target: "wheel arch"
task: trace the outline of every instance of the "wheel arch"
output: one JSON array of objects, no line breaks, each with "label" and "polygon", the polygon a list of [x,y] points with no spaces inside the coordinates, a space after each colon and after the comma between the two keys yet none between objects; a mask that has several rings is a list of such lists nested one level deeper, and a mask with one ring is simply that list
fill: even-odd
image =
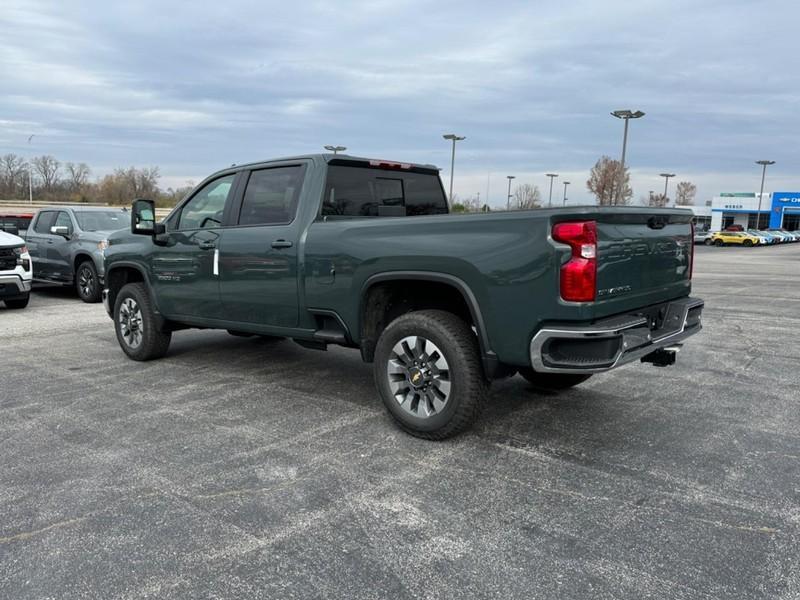
[{"label": "wheel arch", "polygon": [[117,294],[122,287],[128,283],[143,282],[146,287],[152,303],[158,313],[158,304],[156,298],[149,280],[144,269],[138,264],[131,262],[119,262],[112,265],[108,268],[105,274],[105,286],[108,291],[108,300],[109,304],[113,309]]},{"label": "wheel arch", "polygon": [[353,329],[358,333],[362,358],[366,362],[372,362],[374,355],[375,341],[365,335],[365,327],[369,325],[368,308],[368,301],[376,287],[386,283],[398,283],[403,281],[438,284],[449,287],[456,292],[466,307],[477,335],[483,364],[486,375],[490,376],[497,371],[499,364],[496,354],[492,351],[484,318],[475,294],[468,284],[456,276],[446,273],[430,271],[393,271],[374,274],[366,279],[361,287],[357,326]]}]

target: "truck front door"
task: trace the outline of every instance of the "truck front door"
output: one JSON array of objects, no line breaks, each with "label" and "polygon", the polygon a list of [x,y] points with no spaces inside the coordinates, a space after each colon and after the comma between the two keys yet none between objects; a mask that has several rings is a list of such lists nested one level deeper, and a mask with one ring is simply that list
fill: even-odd
[{"label": "truck front door", "polygon": [[232,226],[226,229],[220,248],[220,291],[225,319],[238,322],[284,327],[296,327],[298,323],[298,239],[301,226],[297,217],[298,203],[306,169],[303,163],[283,163],[272,167],[254,170],[245,174],[246,184],[233,206],[231,217]]},{"label": "truck front door", "polygon": [[167,223],[167,231],[160,244],[153,247],[150,258],[153,284],[160,311],[168,317],[221,318],[221,312],[218,279],[218,254],[223,233],[222,228],[226,207],[238,174],[229,174],[210,181],[196,192]]}]

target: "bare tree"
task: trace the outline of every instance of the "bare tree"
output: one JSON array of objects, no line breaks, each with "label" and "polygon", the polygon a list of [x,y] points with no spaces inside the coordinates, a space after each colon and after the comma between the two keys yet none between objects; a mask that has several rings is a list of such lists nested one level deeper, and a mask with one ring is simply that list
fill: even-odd
[{"label": "bare tree", "polygon": [[602,156],[590,171],[590,178],[586,181],[587,188],[597,199],[598,204],[602,206],[619,204],[628,205],[633,195],[633,191],[630,185],[630,174],[626,166],[622,179],[622,193],[618,194],[621,166],[620,162],[607,156]]},{"label": "bare tree", "polygon": [[689,206],[694,204],[694,200],[696,193],[696,186],[690,182],[686,181],[681,181],[676,188],[676,205],[685,206]]},{"label": "bare tree", "polygon": [[53,190],[60,180],[60,162],[54,157],[50,155],[43,155],[32,159],[34,169],[41,179],[43,188],[47,191]]},{"label": "bare tree", "polygon": [[27,179],[27,165],[23,158],[14,154],[9,153],[0,157],[0,195],[9,199],[22,197]]},{"label": "bare tree", "polygon": [[77,163],[68,162],[65,165],[69,178],[68,186],[73,192],[78,191],[85,187],[88,182],[91,171],[89,167],[86,163]]},{"label": "bare tree", "polygon": [[515,209],[525,209],[540,208],[540,203],[541,195],[538,186],[527,184],[516,185],[513,196]]}]

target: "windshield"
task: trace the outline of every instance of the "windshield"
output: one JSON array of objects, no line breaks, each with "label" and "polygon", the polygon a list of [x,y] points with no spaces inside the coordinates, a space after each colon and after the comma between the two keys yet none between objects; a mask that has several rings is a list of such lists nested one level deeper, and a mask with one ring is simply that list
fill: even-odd
[{"label": "windshield", "polygon": [[119,210],[97,211],[75,211],[75,215],[80,228],[84,231],[113,231],[128,228],[130,227],[130,214],[126,211]]}]

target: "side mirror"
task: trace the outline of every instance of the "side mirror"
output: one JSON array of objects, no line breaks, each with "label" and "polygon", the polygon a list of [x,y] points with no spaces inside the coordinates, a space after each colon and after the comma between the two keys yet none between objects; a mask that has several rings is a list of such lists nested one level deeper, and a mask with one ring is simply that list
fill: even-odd
[{"label": "side mirror", "polygon": [[58,235],[67,238],[69,237],[69,228],[66,226],[51,226],[50,231],[51,234]]},{"label": "side mirror", "polygon": [[152,200],[138,199],[132,203],[131,218],[131,234],[154,236],[156,232],[155,209],[155,205]]}]

